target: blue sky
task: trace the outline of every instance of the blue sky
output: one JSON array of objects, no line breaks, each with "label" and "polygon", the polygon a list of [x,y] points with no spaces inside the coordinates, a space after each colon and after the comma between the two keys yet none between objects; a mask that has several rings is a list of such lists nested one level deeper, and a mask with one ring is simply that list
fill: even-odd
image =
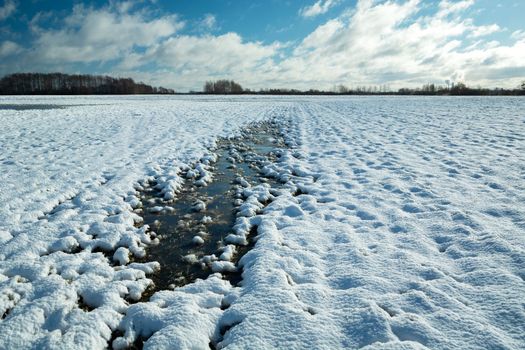
[{"label": "blue sky", "polygon": [[268,87],[309,88],[329,89],[340,83],[352,87],[367,85],[387,85],[392,88],[430,83],[443,84],[447,80],[464,82],[470,85],[514,87],[525,78],[525,29],[521,14],[525,13],[525,0],[359,0],[251,1],[195,0],[163,1],[159,0],[97,1],[0,0],[0,74],[27,71],[55,71],[129,76],[147,83],[174,88],[180,91],[199,90],[207,79],[231,78],[252,89]]}]

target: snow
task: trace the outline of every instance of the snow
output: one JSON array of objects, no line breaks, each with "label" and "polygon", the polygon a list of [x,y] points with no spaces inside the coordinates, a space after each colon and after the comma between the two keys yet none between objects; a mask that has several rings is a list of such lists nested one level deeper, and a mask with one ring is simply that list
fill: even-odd
[{"label": "snow", "polygon": [[217,272],[233,272],[237,271],[236,265],[229,261],[214,261],[211,263],[211,267],[212,271]]},{"label": "snow", "polygon": [[193,205],[193,210],[198,212],[205,211],[206,207],[206,203],[201,200],[197,200]]},{"label": "snow", "polygon": [[[104,348],[129,306],[129,300],[137,300],[151,282],[146,275],[159,267],[127,263],[127,250],[135,257],[144,257],[146,245],[153,242],[144,229],[137,229],[134,225],[142,219],[131,210],[139,204],[136,197],[137,191],[150,179],[157,178],[166,199],[175,194],[182,180],[178,174],[202,158],[208,163],[214,159],[208,152],[220,136],[233,136],[252,120],[266,119],[271,110],[260,101],[249,102],[203,101],[196,106],[194,99],[177,99],[158,97],[22,97],[0,97],[0,103],[15,104],[19,103],[68,105],[64,109],[0,111],[0,164],[2,176],[0,188],[0,310],[4,318],[0,323],[0,348],[17,348],[40,347],[44,345],[81,348]],[[83,304],[95,309],[85,313]],[[210,180],[203,165],[198,168]],[[117,270],[112,260],[124,265]]]},{"label": "snow", "polygon": [[223,248],[223,251],[219,258],[222,260],[228,261],[232,260],[234,253],[235,255],[236,249],[235,245],[229,244]]},{"label": "snow", "polygon": [[219,346],[227,348],[265,347],[354,348],[366,346],[373,348],[427,347],[432,348],[521,348],[525,345],[523,298],[525,287],[523,280],[525,215],[523,171],[525,143],[523,136],[524,120],[519,108],[523,107],[523,100],[508,99],[357,99],[303,104],[297,108],[293,131],[302,158],[287,154],[285,168],[298,175],[293,181],[303,194],[277,197],[265,210],[259,227],[257,245],[243,259],[243,292],[222,317],[234,317],[238,323],[225,334]]},{"label": "snow", "polygon": [[200,245],[204,243],[204,239],[200,236],[199,237],[198,235],[193,237],[192,242],[195,244]]},{"label": "snow", "polygon": [[130,262],[129,255],[129,249],[128,249],[124,247],[119,247],[115,252],[115,253],[113,256],[113,260],[118,262],[120,265],[124,265]]},{"label": "snow", "polygon": [[[105,348],[116,329],[122,333],[111,344],[116,348],[124,348],[143,338],[145,348],[208,348],[210,343],[219,348],[436,348],[499,348],[520,349],[525,347],[525,234],[525,100],[519,98],[389,97],[138,97],[23,97],[0,97],[0,103],[63,104],[70,106],[59,110],[0,110],[0,169],[3,174],[0,193],[0,348]],[[148,302],[138,302],[151,283],[147,276],[160,268],[159,264],[131,262],[133,257],[145,256],[147,245],[159,242],[147,227],[137,228],[138,189],[154,178],[165,199],[175,198],[183,181],[202,180],[200,186],[213,181],[213,149],[218,137],[232,137],[251,122],[275,118],[290,148],[276,150],[277,160],[261,170],[285,184],[278,192],[266,184],[254,185],[239,177],[237,220],[219,258],[211,254],[199,260],[217,273],[204,280],[154,294]],[[248,245],[247,236],[256,229],[256,243],[236,266],[232,261],[238,245]],[[242,269],[242,283],[234,287],[220,274]],[[199,263],[197,255],[185,256],[188,262]]]},{"label": "snow", "polygon": [[149,303],[142,303],[131,306],[122,322],[122,327],[126,336],[117,339],[113,344],[114,348],[119,349],[129,347],[135,338],[140,336],[149,338],[144,347],[146,349],[186,349],[190,348],[203,349],[208,348],[211,339],[217,337],[216,323],[222,313],[221,304],[225,294],[231,289],[229,283],[221,279],[219,275],[212,275],[205,281],[200,280],[193,284],[175,290],[156,293]]}]

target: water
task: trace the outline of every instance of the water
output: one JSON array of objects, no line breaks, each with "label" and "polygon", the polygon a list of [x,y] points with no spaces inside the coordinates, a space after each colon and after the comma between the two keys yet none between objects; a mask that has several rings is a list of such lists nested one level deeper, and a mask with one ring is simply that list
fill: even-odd
[{"label": "water", "polygon": [[31,110],[43,110],[58,109],[62,109],[67,107],[69,107],[64,105],[44,104],[0,104],[0,110],[14,110],[18,111]]},{"label": "water", "polygon": [[[224,246],[223,239],[231,232],[236,219],[236,188],[235,179],[241,176],[253,185],[263,182],[269,183],[273,188],[280,185],[275,180],[263,177],[260,173],[258,167],[263,161],[276,158],[271,152],[277,147],[283,147],[283,143],[276,131],[271,128],[271,124],[262,124],[248,131],[244,138],[233,140],[221,140],[215,153],[219,156],[213,167],[213,182],[203,187],[195,186],[192,181],[187,181],[175,200],[168,203],[162,200],[162,196],[153,183],[144,191],[142,198],[144,224],[148,224],[161,238],[160,244],[149,247],[144,261],[158,261],[161,266],[161,271],[149,276],[155,283],[155,290],[167,289],[189,283],[198,278],[206,278],[212,271],[205,266],[187,262],[183,257],[189,254],[194,254],[198,257],[211,254],[220,255],[220,249]],[[250,234],[248,246],[238,246],[236,255],[233,262],[237,262],[252,246],[256,228]],[[169,205],[174,210],[170,213],[151,213],[148,209],[157,206]],[[234,284],[241,282],[241,271],[222,274]],[[193,211],[193,205],[198,199],[206,202],[207,209],[203,212]],[[237,159],[234,167],[229,159],[232,148],[236,149],[243,159]],[[192,240],[200,232],[205,232],[204,243],[197,246]],[[201,221],[205,215],[211,217],[212,221],[208,223]]]}]

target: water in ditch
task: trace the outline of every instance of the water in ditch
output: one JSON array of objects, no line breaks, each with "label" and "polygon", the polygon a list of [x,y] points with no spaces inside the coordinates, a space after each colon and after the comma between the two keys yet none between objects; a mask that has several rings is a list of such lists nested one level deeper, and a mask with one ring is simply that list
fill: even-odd
[{"label": "water in ditch", "polygon": [[[213,181],[206,186],[198,187],[190,179],[186,182],[174,201],[164,202],[160,191],[155,189],[155,183],[151,183],[143,192],[142,197],[144,223],[150,226],[160,237],[160,244],[148,248],[145,261],[158,261],[161,267],[160,271],[150,276],[156,285],[150,294],[157,290],[168,289],[189,283],[198,278],[205,278],[212,272],[206,265],[188,261],[187,256],[193,254],[198,257],[214,254],[218,257],[224,244],[223,239],[231,232],[236,219],[237,208],[234,202],[238,199],[236,179],[241,176],[253,186],[263,182],[269,183],[272,188],[278,188],[281,184],[271,178],[265,178],[260,172],[259,168],[263,163],[276,158],[274,151],[285,146],[283,141],[271,123],[264,123],[248,130],[243,137],[231,140],[220,140],[216,149],[217,161],[212,165]],[[232,262],[236,263],[252,246],[255,232],[251,232],[248,246],[239,246]],[[240,271],[235,272],[222,272],[234,285],[241,280]],[[150,210],[156,206],[168,206],[172,208],[167,212],[155,213]],[[198,201],[206,202],[206,210],[196,211],[194,205]],[[195,242],[195,236],[203,237],[203,241]],[[232,149],[236,157],[232,161]]]}]

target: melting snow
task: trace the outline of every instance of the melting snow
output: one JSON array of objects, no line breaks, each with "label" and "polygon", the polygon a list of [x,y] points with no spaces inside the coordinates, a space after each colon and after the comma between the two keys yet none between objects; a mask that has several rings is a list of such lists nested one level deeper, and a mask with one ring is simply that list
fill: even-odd
[{"label": "melting snow", "polygon": [[[525,348],[525,204],[525,100],[517,98],[375,97],[370,98],[175,97],[1,97],[0,102],[71,106],[60,110],[0,110],[0,169],[2,173],[0,193],[0,348],[106,348],[113,335],[112,347],[125,348],[143,339],[145,348],[264,348],[268,347],[291,348],[516,348]],[[250,122],[277,119],[289,148],[277,151],[278,160],[261,170],[285,184],[285,190],[275,194],[268,185],[251,186],[240,177],[237,181],[242,187],[237,221],[220,256],[205,256],[216,274],[185,286],[155,293],[147,302],[138,302],[152,282],[147,277],[159,268],[158,263],[135,263],[132,258],[144,256],[146,247],[159,241],[147,227],[139,227],[137,191],[155,177],[166,200],[175,197],[181,183],[199,177],[203,186],[214,180],[209,166],[216,158],[209,152],[219,137],[233,137]],[[247,244],[246,236],[256,227],[256,245],[235,265],[230,261],[238,245]],[[220,277],[222,272],[243,269],[242,283],[236,287]],[[197,202],[194,208],[206,214],[206,207]],[[196,255],[184,257],[196,263]],[[197,235],[196,244],[207,238]]]}]

